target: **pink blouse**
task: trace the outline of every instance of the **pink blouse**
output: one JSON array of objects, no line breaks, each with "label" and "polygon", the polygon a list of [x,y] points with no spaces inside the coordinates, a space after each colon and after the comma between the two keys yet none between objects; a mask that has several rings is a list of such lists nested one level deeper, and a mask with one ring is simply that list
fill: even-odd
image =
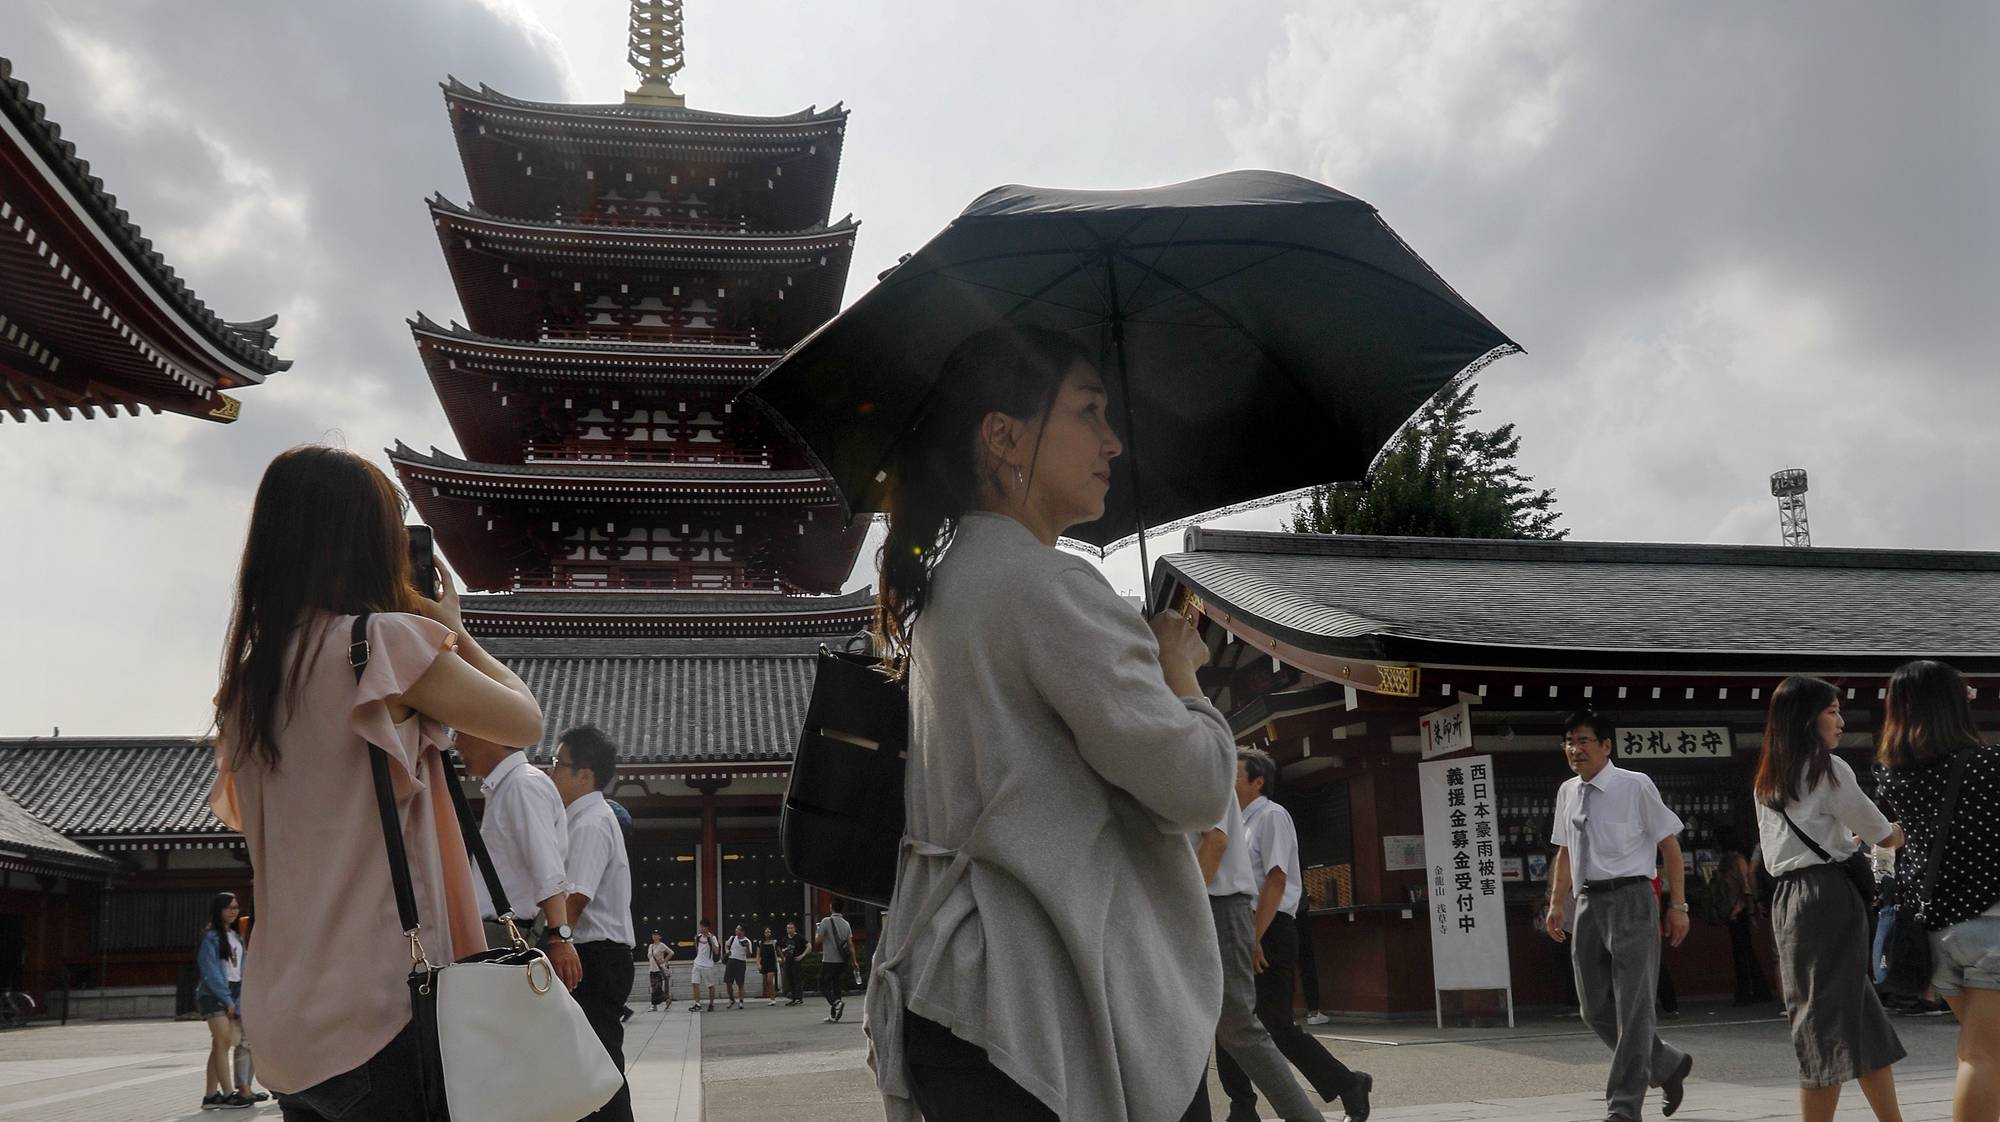
[{"label": "pink blouse", "polygon": [[444,726],[417,713],[395,723],[389,706],[456,642],[449,628],[422,616],[387,612],[369,622],[370,659],[358,688],[347,656],[352,616],[324,618],[301,629],[302,641],[311,643],[297,706],[280,714],[277,769],[269,769],[249,753],[233,767],[226,727],[216,742],[218,773],[210,804],[219,818],[245,835],[254,877],[257,953],[246,956],[241,1009],[247,1037],[256,1043],[259,1078],[275,1091],[295,1093],[366,1063],[410,1021],[410,947],[399,922],[366,745],[372,741],[389,755],[426,954],[439,964],[485,948],[467,854],[441,770]]}]

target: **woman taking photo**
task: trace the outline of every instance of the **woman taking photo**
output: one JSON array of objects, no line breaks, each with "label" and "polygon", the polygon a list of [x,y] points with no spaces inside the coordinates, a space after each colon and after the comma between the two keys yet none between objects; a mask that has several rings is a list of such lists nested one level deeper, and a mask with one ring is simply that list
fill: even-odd
[{"label": "woman taking photo", "polygon": [[1819,679],[1794,675],[1773,691],[1754,788],[1760,836],[1767,868],[1777,880],[1772,909],[1781,985],[1801,1074],[1801,1111],[1805,1122],[1831,1122],[1845,1081],[1857,1079],[1878,1122],[1901,1122],[1891,1066],[1906,1054],[1878,999],[1866,971],[1869,942],[1867,907],[1843,864],[1864,842],[1894,848],[1904,843],[1901,828],[1889,822],[1861,788],[1850,766],[1833,752],[1844,730],[1838,689]]},{"label": "woman taking photo", "polygon": [[[242,1019],[257,1044],[260,1073],[290,1122],[363,1119],[397,1122],[424,1118],[407,977],[413,950],[398,918],[371,772],[369,743],[388,755],[427,957],[445,962],[485,948],[467,853],[449,797],[441,752],[445,725],[509,747],[537,744],[543,731],[540,710],[522,682],[465,633],[450,575],[442,573],[442,600],[430,601],[414,591],[401,494],[375,466],[344,449],[305,445],[277,456],[263,477],[252,509],[216,702],[218,779],[210,801],[218,816],[245,836],[260,900],[259,954],[246,965]],[[357,686],[350,660],[350,628],[359,613],[369,613],[365,674]]]},{"label": "woman taking photo", "polygon": [[234,927],[241,911],[235,894],[223,891],[212,899],[208,919],[197,948],[198,981],[195,1002],[211,1036],[202,1109],[249,1108],[257,1102],[246,1072],[240,1082],[237,1077],[238,1064],[233,1054],[241,1038],[238,1023],[244,946]]},{"label": "woman taking photo", "polygon": [[[1974,721],[1965,680],[1955,669],[1935,661],[1916,661],[1898,668],[1889,681],[1877,757],[1887,771],[1881,791],[1908,830],[1910,846],[1896,861],[1899,917],[1921,907],[1933,950],[1933,986],[1959,1020],[1958,1065],[1953,1110],[1954,1122],[1993,1122],[2000,1117],[2000,850],[2000,755],[1984,746]],[[1964,768],[1947,830],[1941,820],[1950,774],[1962,755]],[[1934,891],[1924,894],[1925,871],[1942,829],[1946,837]]]},{"label": "woman taking photo", "polygon": [[[1180,1117],[1201,1087],[1221,1001],[1220,960],[1205,892],[1187,835],[1219,822],[1232,796],[1236,757],[1227,721],[1203,700],[1194,675],[1208,653],[1189,623],[1169,614],[1145,622],[1090,563],[1055,548],[1064,530],[1101,516],[1120,442],[1107,417],[1106,390],[1087,352],[1065,334],[1003,326],[968,339],[946,360],[933,401],[890,465],[889,532],[881,551],[878,632],[890,652],[906,656],[911,718],[905,844],[866,1004],[876,1072],[891,1120],[1052,1119],[1153,1122]],[[1131,954],[1134,945],[1173,953]]]}]

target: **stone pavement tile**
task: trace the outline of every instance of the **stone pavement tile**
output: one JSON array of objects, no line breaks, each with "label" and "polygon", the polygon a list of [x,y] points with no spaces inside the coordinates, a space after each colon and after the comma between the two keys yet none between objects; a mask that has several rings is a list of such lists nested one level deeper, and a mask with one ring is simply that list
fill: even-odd
[{"label": "stone pavement tile", "polygon": [[700,1018],[696,1016],[646,1011],[636,1014],[626,1025],[627,1074],[635,1117],[652,1122],[702,1122],[704,1116],[701,1065],[702,1039]]}]

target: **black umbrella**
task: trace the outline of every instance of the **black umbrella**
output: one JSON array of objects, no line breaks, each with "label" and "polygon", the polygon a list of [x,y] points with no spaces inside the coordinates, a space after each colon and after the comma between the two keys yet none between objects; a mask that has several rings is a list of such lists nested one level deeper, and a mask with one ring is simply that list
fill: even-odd
[{"label": "black umbrella", "polygon": [[988,192],[849,309],[825,324],[764,375],[750,390],[806,447],[835,484],[850,517],[879,509],[883,466],[926,409],[942,363],[960,340],[1005,320],[1083,334],[1095,342],[1124,440],[1103,517],[1069,536],[1102,552],[1137,534],[1145,567],[1143,531],[1244,502],[1363,475],[1379,450],[1416,409],[1457,374],[1519,348],[1444,282],[1363,201],[1311,181],[1277,172],[1245,170],[1150,190],[1082,191],[1006,186]]}]

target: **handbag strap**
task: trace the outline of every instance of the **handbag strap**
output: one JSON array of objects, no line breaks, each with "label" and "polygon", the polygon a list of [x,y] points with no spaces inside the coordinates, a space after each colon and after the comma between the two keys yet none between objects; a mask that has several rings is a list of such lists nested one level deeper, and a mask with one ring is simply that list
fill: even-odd
[{"label": "handbag strap", "polygon": [[[371,741],[368,745],[376,803],[389,860],[399,919],[405,935],[412,941],[412,965],[428,963],[421,944],[421,928],[403,832],[396,808],[387,752]],[[506,902],[505,894],[464,795],[456,762],[448,753],[442,758],[446,782],[463,834],[485,881],[497,914],[510,922],[513,916]],[[372,613],[357,614],[350,633],[349,660],[358,684],[362,678],[371,655],[366,629]]]},{"label": "handbag strap", "polygon": [[1950,834],[1951,821],[1962,785],[1964,772],[1972,754],[1980,749],[1959,751],[1954,757],[1937,823],[1936,835],[1927,854],[1921,892],[1917,901],[1916,913],[1919,919],[1923,920],[1933,899],[1937,880],[1941,871],[1942,860]]},{"label": "handbag strap", "polygon": [[1781,805],[1776,808],[1792,831],[1823,863],[1831,865],[1837,863],[1827,850],[1820,845],[1797,824]]}]

